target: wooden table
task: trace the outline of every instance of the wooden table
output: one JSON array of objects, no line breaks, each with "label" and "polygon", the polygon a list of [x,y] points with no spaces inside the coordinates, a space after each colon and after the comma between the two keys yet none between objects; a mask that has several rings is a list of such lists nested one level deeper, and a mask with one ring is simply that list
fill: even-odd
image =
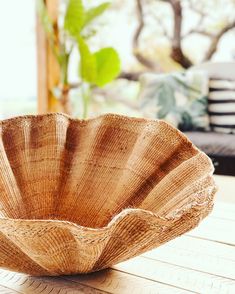
[{"label": "wooden table", "polygon": [[117,265],[111,269],[88,275],[84,275],[53,278],[35,278],[3,270],[0,271],[0,293],[10,294],[14,293],[35,294],[56,294],[87,293],[150,294],[164,293],[171,294],[178,293],[231,294],[235,294],[235,203],[226,203],[217,201],[213,213],[201,223],[199,227],[188,233],[154,250],[143,255]]}]

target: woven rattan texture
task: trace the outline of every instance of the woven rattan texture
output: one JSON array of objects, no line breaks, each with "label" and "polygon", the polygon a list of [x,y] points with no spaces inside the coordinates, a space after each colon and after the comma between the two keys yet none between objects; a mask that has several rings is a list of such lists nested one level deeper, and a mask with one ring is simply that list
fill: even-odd
[{"label": "woven rattan texture", "polygon": [[213,205],[213,197],[216,190],[212,176],[213,167],[209,158],[195,147],[184,135],[163,121],[155,121],[108,114],[89,120],[74,120],[62,114],[48,114],[44,115],[19,117],[0,121],[0,266],[13,270],[35,275],[54,275],[84,273],[105,268],[156,247],[174,238],[195,227],[210,211]]}]

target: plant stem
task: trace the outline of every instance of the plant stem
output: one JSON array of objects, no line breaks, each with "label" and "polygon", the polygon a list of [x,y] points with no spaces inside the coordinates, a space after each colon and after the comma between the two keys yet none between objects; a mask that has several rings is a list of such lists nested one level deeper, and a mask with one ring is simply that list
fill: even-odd
[{"label": "plant stem", "polygon": [[62,63],[61,64],[61,83],[64,85],[68,85],[68,66],[69,62],[70,54],[65,53],[63,59]]},{"label": "plant stem", "polygon": [[63,111],[67,114],[71,114],[71,110],[69,98],[69,93],[70,87],[69,89],[68,74],[68,67],[69,63],[70,53],[63,52],[64,54],[62,59],[61,60],[61,80],[62,92],[61,103],[63,107]]},{"label": "plant stem", "polygon": [[91,91],[90,85],[85,83],[86,82],[83,82],[81,88],[82,92],[83,104],[83,114],[82,118],[85,119],[87,118],[88,112],[88,108],[91,96],[91,94],[90,89]]}]

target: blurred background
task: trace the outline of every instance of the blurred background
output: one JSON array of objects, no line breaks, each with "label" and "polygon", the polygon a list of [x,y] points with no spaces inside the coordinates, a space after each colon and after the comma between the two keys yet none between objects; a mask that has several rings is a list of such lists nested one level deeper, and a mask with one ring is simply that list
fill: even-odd
[{"label": "blurred background", "polygon": [[[94,50],[106,46],[112,46],[117,50],[121,60],[121,70],[125,75],[126,79],[118,79],[111,83],[104,89],[105,97],[94,97],[91,102],[91,113],[109,111],[126,113],[133,112],[132,104],[138,97],[139,84],[138,79],[139,74],[146,71],[165,72],[180,70],[193,64],[199,64],[206,61],[233,61],[235,57],[235,27],[234,18],[235,0],[181,0],[180,12],[175,11],[170,1],[150,0],[134,0],[118,1],[114,0],[104,13],[92,23],[92,29],[96,32],[89,40]],[[3,118],[18,114],[37,112],[37,66],[36,1],[26,0],[19,1],[13,0],[1,1],[0,18],[1,47],[0,62],[0,75],[1,79],[0,96],[0,116]],[[74,51],[69,70],[70,82],[76,83],[78,79],[77,70],[78,64],[77,55]],[[72,95],[76,105],[74,112],[79,115],[79,93],[73,91]],[[180,29],[175,26],[174,19],[174,13],[179,13],[182,24]],[[50,0],[51,4],[59,6],[60,13],[67,1],[58,1]],[[178,45],[174,39],[174,32],[177,28],[181,30]],[[98,5],[101,1],[84,1],[89,5]],[[181,50],[182,54],[176,53],[177,49]],[[175,47],[175,54],[171,50]],[[189,62],[184,61],[189,58]]]},{"label": "blurred background", "polygon": [[115,0],[108,2],[93,0],[82,1],[74,0],[34,0],[9,0],[1,1],[0,20],[1,45],[0,50],[0,118],[3,119],[17,115],[42,113],[60,111],[78,118],[85,118],[109,112],[135,116],[165,119],[186,133],[198,147],[205,151],[213,160],[218,175],[235,176],[235,48],[235,0]]}]

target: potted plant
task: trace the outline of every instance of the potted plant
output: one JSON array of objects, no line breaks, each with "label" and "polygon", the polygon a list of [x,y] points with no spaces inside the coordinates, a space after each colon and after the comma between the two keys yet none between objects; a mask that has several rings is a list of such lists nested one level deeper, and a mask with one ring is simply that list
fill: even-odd
[{"label": "potted plant", "polygon": [[[60,70],[60,81],[56,89],[51,89],[55,97],[59,100],[63,110],[66,114],[71,114],[71,105],[69,95],[71,88],[81,88],[83,104],[83,118],[86,118],[88,114],[88,107],[94,87],[102,87],[117,77],[120,72],[120,61],[119,56],[115,49],[111,47],[106,47],[94,52],[90,49],[88,40],[91,36],[89,30],[94,20],[103,14],[105,10],[109,7],[110,3],[106,2],[94,7],[87,9],[84,6],[82,0],[68,0],[66,7],[65,12],[62,16],[62,21],[53,23],[48,13],[47,9],[43,0],[38,0],[37,5],[38,13],[53,53],[58,63]],[[71,55],[74,50],[79,56],[79,61],[77,73],[80,81],[78,85],[71,85],[68,76],[69,63],[71,59]]]}]

